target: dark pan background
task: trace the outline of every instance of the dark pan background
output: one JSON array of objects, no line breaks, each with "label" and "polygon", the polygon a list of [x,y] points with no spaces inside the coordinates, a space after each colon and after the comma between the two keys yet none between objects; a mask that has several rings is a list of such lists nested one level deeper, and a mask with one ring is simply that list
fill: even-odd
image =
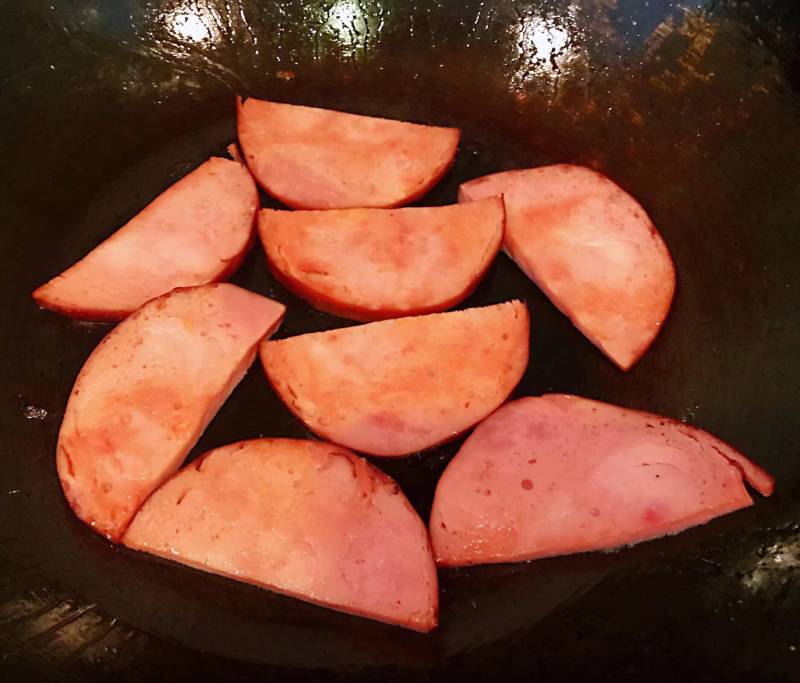
[{"label": "dark pan background", "polygon": [[[472,679],[619,681],[797,681],[800,677],[800,314],[800,4],[793,0],[577,0],[430,2],[410,0],[328,0],[324,2],[0,0],[0,277],[3,291],[0,417],[0,676],[3,681],[394,680]],[[463,128],[463,142],[452,172],[421,203],[453,203],[459,182],[492,171],[553,162],[579,162],[606,172],[641,200],[666,240],[677,264],[678,291],[668,323],[652,349],[630,373],[622,374],[585,340],[503,255],[465,306],[523,297],[532,311],[532,361],[517,394],[570,391],[687,420],[722,436],[777,475],[777,493],[751,508],[680,535],[624,551],[441,573],[441,627],[429,637],[357,619],[113,547],[78,523],[61,498],[52,453],[71,381],[108,326],[78,323],[36,309],[28,292],[70,264],[146,205],[157,193],[235,138],[233,95],[237,93]],[[243,437],[308,434],[274,396],[256,365],[215,419],[193,454]],[[347,323],[316,312],[275,284],[255,248],[233,281],[289,304],[281,337]],[[398,479],[418,510],[427,516],[437,476],[458,447],[457,442],[426,455],[379,465]]]}]

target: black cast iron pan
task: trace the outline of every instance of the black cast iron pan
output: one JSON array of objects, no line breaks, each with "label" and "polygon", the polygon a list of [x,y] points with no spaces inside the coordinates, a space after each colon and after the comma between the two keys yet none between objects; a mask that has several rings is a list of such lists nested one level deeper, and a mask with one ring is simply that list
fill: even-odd
[{"label": "black cast iron pan", "polygon": [[[800,7],[776,0],[575,0],[418,2],[414,0],[336,0],[268,3],[249,0],[101,1],[0,2],[0,104],[2,115],[0,194],[3,305],[0,433],[0,679],[7,681],[134,680],[433,680],[450,676],[468,680],[797,680],[800,662],[800,441],[796,422],[800,403],[800,99]],[[422,202],[452,203],[459,182],[487,172],[561,161],[589,164],[611,176],[643,202],[671,249],[678,270],[678,291],[668,323],[652,349],[630,373],[620,373],[571,326],[505,256],[501,256],[465,307],[523,297],[532,313],[532,362],[517,393],[571,392],[689,420],[723,437],[777,475],[777,494],[756,506],[689,532],[620,552],[442,573],[441,627],[428,637],[350,617],[112,547],[80,524],[62,499],[54,469],[55,438],[71,382],[107,327],[73,322],[35,308],[29,291],[82,255],[175,180],[235,138],[233,93],[463,128],[463,142],[453,170]],[[270,390],[256,365],[215,419],[193,453],[245,437],[307,435]],[[288,304],[282,336],[347,324],[315,311],[273,282],[260,252],[254,249],[233,281]],[[459,444],[453,443],[421,457],[378,464],[398,480],[420,512],[427,516],[436,479]]]}]

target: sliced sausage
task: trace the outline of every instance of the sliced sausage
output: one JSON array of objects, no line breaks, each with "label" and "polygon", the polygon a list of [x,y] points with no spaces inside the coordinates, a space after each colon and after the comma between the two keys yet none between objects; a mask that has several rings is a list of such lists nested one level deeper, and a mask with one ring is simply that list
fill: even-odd
[{"label": "sliced sausage", "polygon": [[449,566],[518,561],[623,546],[678,532],[752,504],[745,481],[767,497],[775,486],[771,476],[721,440],[695,427],[662,417],[568,395],[548,395],[509,402],[475,429],[443,473],[436,490],[429,526],[437,562]]},{"label": "sliced sausage", "polygon": [[502,241],[504,218],[503,201],[499,198],[489,198],[482,201],[452,206],[391,209],[354,209],[319,211],[284,211],[262,210],[259,215],[259,233],[272,271],[287,287],[319,309],[352,319],[367,321],[446,310],[466,297],[475,287],[495,257]]},{"label": "sliced sausage", "polygon": [[518,301],[486,307],[377,322],[359,326],[300,336],[261,344],[260,355],[269,381],[290,410],[318,435],[352,449],[379,456],[403,456],[435,446],[459,435],[497,408],[513,390],[527,366],[529,347],[529,320],[526,305]]},{"label": "sliced sausage", "polygon": [[319,209],[399,206],[420,197],[436,184],[449,168],[456,152],[460,134],[458,130],[357,115],[323,109],[250,99],[237,101],[239,139],[247,164],[264,190],[291,208]]},{"label": "sliced sausage", "polygon": [[669,311],[675,287],[675,269],[666,246],[644,210],[633,198],[608,178],[588,168],[568,164],[499,173],[479,178],[461,185],[458,201],[470,201],[503,194],[507,215],[504,248],[520,267],[570,319],[574,325],[623,370],[629,369],[648,348],[658,333]]},{"label": "sliced sausage", "polygon": [[109,333],[89,357],[78,376],[67,405],[57,444],[57,467],[64,493],[76,515],[100,534],[117,541],[143,500],[163,481],[178,468],[207,425],[254,360],[257,343],[279,325],[285,309],[281,304],[229,284],[213,284],[173,291],[146,304]]},{"label": "sliced sausage", "polygon": [[129,547],[327,607],[424,632],[432,630],[437,624],[438,594],[436,571],[425,526],[395,482],[362,459],[339,447],[315,441],[280,439],[256,439],[218,448],[183,469],[149,498],[124,534],[123,543]]},{"label": "sliced sausage", "polygon": [[236,270],[252,241],[254,219],[258,204],[257,188],[247,169],[240,162],[217,158],[211,158],[165,191],[125,225],[71,267],[34,291],[33,297],[40,306],[74,318],[90,320],[120,320],[151,299],[179,287],[190,286],[223,280]]}]

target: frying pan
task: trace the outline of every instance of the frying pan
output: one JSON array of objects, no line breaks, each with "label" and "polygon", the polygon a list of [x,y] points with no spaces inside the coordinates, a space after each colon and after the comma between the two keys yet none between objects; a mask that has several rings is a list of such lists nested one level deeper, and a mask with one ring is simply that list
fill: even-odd
[{"label": "frying pan", "polygon": [[[800,661],[800,440],[796,423],[800,404],[800,163],[800,6],[776,0],[582,0],[493,1],[346,0],[263,2],[244,0],[102,1],[1,2],[0,57],[3,168],[0,172],[3,389],[0,396],[0,677],[4,680],[316,680],[550,679],[571,680],[797,680]],[[70,321],[34,307],[29,291],[79,258],[171,183],[235,138],[233,93],[463,128],[463,141],[452,172],[420,203],[453,203],[459,182],[485,173],[554,162],[583,163],[609,174],[643,203],[671,249],[678,271],[678,291],[669,320],[650,352],[625,375],[591,346],[504,255],[464,307],[523,297],[532,314],[532,360],[516,395],[570,392],[688,420],[723,437],[775,474],[779,486],[771,500],[679,535],[621,551],[441,573],[441,627],[428,637],[351,617],[113,547],[74,519],[61,495],[54,468],[54,446],[68,391],[81,364],[109,327]],[[271,391],[256,365],[213,421],[191,456],[226,442],[260,436],[308,436]],[[347,322],[315,311],[275,283],[255,248],[233,281],[289,305],[279,337],[340,326]],[[406,460],[377,463],[399,482],[423,517],[429,510],[436,479],[459,446],[457,442]]]}]

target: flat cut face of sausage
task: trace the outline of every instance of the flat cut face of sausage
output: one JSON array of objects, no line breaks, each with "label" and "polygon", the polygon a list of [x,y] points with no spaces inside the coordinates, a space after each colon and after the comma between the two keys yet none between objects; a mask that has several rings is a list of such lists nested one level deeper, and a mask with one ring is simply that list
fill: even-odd
[{"label": "flat cut face of sausage", "polygon": [[752,504],[745,480],[764,495],[771,495],[775,483],[770,475],[721,440],[700,429],[662,417],[569,395],[548,395],[509,402],[477,427],[448,466],[438,483],[430,519],[430,530],[437,563],[447,566],[508,562],[612,548],[675,533]]},{"label": "flat cut face of sausage", "polygon": [[527,365],[529,349],[529,317],[525,304],[515,301],[486,307],[384,321],[264,343],[260,347],[261,359],[269,381],[292,412],[318,435],[356,451],[382,456],[402,456],[426,449],[456,437],[497,408],[516,386]]},{"label": "flat cut face of sausage", "polygon": [[151,496],[134,519],[122,540],[125,545],[200,569],[250,583],[323,606],[425,632],[436,627],[438,606],[437,577],[426,528],[397,485],[368,462],[337,446],[314,441],[279,439],[259,439],[218,448],[182,470]]},{"label": "flat cut face of sausage", "polygon": [[79,374],[69,398],[58,439],[57,468],[64,494],[77,516],[100,534],[117,541],[143,500],[180,465],[213,416],[253,362],[257,343],[280,324],[285,308],[280,304],[229,284],[214,284],[176,290],[148,303],[110,332],[90,355]]},{"label": "flat cut face of sausage", "polygon": [[318,308],[344,317],[365,321],[442,311],[456,304],[473,290],[495,257],[502,241],[504,218],[503,200],[497,197],[471,203],[451,206],[392,209],[358,209],[315,211],[284,211],[262,210],[259,215],[258,230],[272,271],[286,286]]},{"label": "flat cut face of sausage", "polygon": [[165,191],[125,225],[74,265],[34,291],[33,296],[40,306],[74,318],[90,320],[121,320],[146,302],[175,288],[215,282],[226,278],[236,270],[252,241],[255,214],[258,207],[258,196],[254,181],[242,163],[219,158],[211,158]]},{"label": "flat cut face of sausage", "polygon": [[449,168],[456,152],[460,134],[458,129],[436,127],[351,114],[325,109],[285,104],[250,98],[244,101],[237,100],[239,138],[247,164],[264,190],[291,208],[321,209],[400,206],[421,196],[434,186]]},{"label": "flat cut face of sausage", "polygon": [[493,174],[461,184],[458,201],[471,201],[497,195],[503,195],[507,214],[504,248],[520,267],[547,295],[581,332],[623,370],[629,369],[643,354],[657,335],[669,311],[675,288],[675,269],[666,246],[644,210],[633,198],[608,178],[588,168],[569,165],[555,165]]}]

